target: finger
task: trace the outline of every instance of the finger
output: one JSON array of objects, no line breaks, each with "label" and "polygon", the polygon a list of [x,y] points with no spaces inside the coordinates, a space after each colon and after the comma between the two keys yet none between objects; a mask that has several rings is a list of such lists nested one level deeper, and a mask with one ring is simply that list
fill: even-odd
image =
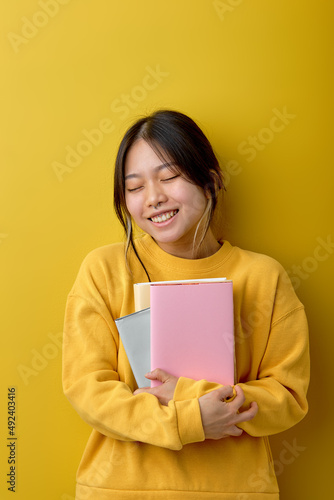
[{"label": "finger", "polygon": [[152,371],[145,374],[145,378],[147,378],[150,380],[158,380],[162,382],[163,383],[167,381],[170,377],[171,375],[168,373],[164,371],[159,368],[157,368]]},{"label": "finger", "polygon": [[239,413],[236,418],[236,420],[238,423],[251,420],[255,417],[258,412],[258,406],[256,402],[252,402],[249,409]]},{"label": "finger", "polygon": [[237,437],[242,435],[243,434],[243,430],[239,428],[236,426],[232,426],[229,430],[229,435],[231,436],[235,436]]},{"label": "finger", "polygon": [[237,410],[243,405],[245,401],[245,397],[242,389],[238,385],[234,386],[234,387],[236,394],[235,398],[232,400],[230,404],[234,406]]},{"label": "finger", "polygon": [[253,403],[252,401],[250,407],[248,411],[252,412],[253,416],[255,417],[258,412],[258,408],[259,410],[257,403],[254,401]]},{"label": "finger", "polygon": [[139,388],[133,392],[134,395],[145,392],[150,392],[151,388],[148,386],[146,387]]},{"label": "finger", "polygon": [[150,372],[149,372],[145,374],[145,378],[146,378],[150,380],[155,380],[157,379],[155,373],[154,375],[154,371]]},{"label": "finger", "polygon": [[217,398],[218,399],[222,401],[227,398],[233,396],[233,388],[230,386],[224,386],[220,388],[213,391]]}]

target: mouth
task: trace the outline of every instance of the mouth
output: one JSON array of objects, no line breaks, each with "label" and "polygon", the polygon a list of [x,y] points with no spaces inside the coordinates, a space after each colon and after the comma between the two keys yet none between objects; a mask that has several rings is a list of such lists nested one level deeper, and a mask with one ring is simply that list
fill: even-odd
[{"label": "mouth", "polygon": [[179,210],[174,210],[166,212],[165,212],[151,218],[148,219],[155,223],[161,223],[171,219],[172,218],[177,214]]}]

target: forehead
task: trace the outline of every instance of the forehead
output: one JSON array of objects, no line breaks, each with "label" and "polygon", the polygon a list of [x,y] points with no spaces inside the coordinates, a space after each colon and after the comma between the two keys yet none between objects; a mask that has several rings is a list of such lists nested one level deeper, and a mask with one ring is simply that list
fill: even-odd
[{"label": "forehead", "polygon": [[139,139],[132,145],[127,153],[125,164],[124,175],[126,176],[133,173],[141,171],[143,172],[148,169],[160,166],[167,162],[162,160],[145,140]]}]

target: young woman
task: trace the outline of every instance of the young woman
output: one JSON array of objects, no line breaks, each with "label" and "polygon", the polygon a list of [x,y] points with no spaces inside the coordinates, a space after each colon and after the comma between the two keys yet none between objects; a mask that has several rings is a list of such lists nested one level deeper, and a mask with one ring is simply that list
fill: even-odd
[{"label": "young woman", "polygon": [[[307,411],[306,394],[309,376],[308,331],[303,305],[299,301],[283,268],[271,258],[234,247],[227,241],[217,241],[210,227],[223,181],[218,162],[205,135],[189,117],[174,111],[159,111],[138,121],[127,131],[121,143],[116,160],[114,192],[115,210],[127,234],[127,243],[107,245],[90,252],[84,261],[68,298],[65,316],[63,381],[65,394],[79,414],[93,429],[78,470],[76,500],[178,499],[278,500],[279,494],[267,436],[287,429],[302,419]],[[113,320],[134,311],[133,284],[137,282],[223,277],[233,280],[237,383],[235,387],[221,386],[212,381],[178,378],[159,369],[147,375],[148,379],[159,379],[163,384],[154,388],[138,388]],[[134,240],[133,224],[146,234]]]}]

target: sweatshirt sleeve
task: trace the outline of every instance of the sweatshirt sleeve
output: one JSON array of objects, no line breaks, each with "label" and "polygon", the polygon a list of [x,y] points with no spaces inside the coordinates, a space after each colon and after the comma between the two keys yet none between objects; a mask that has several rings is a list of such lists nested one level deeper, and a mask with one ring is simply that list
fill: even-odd
[{"label": "sweatshirt sleeve", "polygon": [[155,396],[148,394],[133,395],[129,386],[120,379],[118,372],[118,333],[110,312],[106,305],[91,298],[83,297],[71,292],[68,297],[65,316],[63,350],[63,381],[64,393],[83,420],[105,436],[124,441],[139,441],[174,450],[179,450],[187,443],[203,441],[204,437],[198,400],[194,399],[179,401],[171,401],[167,407],[161,405]]},{"label": "sweatshirt sleeve", "polygon": [[309,372],[310,368],[309,359],[308,327],[304,309],[302,306],[287,314],[273,324],[265,353],[259,368],[258,379],[237,384],[243,389],[246,399],[242,409],[246,409],[252,401],[257,401],[260,411],[252,421],[242,423],[238,426],[249,434],[255,436],[271,435],[288,429],[300,421],[306,414],[308,410],[308,405],[306,397],[309,381]]},{"label": "sweatshirt sleeve", "polygon": [[[270,333],[264,354],[258,369],[257,379],[238,383],[245,395],[245,402],[240,411],[247,409],[252,401],[256,401],[259,408],[258,414],[250,421],[241,423],[237,425],[253,437],[265,436],[281,432],[291,427],[297,423],[306,415],[308,408],[306,396],[309,380],[309,351],[307,322],[303,306],[301,305],[285,315],[272,324]],[[198,398],[207,392],[216,389],[221,386],[203,380],[198,382],[180,377],[174,395],[174,400],[185,399],[192,397]]]}]

